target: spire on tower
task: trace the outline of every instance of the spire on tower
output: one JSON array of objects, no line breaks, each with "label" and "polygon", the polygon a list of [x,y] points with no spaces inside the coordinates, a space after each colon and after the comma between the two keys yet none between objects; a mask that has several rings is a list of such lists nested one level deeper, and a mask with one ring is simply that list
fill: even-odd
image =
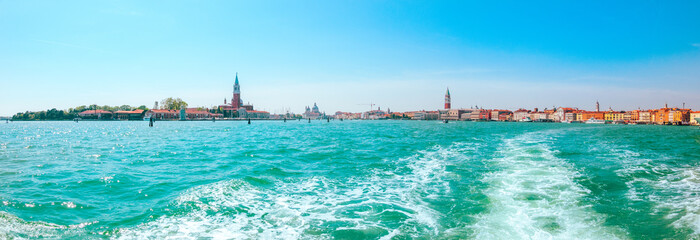
[{"label": "spire on tower", "polygon": [[445,109],[450,109],[451,107],[451,99],[449,91],[449,89],[448,87],[445,95]]},{"label": "spire on tower", "polygon": [[236,109],[242,106],[242,100],[240,97],[240,87],[238,79],[237,73],[236,71],[235,82],[233,88],[233,96],[231,100],[231,105]]}]

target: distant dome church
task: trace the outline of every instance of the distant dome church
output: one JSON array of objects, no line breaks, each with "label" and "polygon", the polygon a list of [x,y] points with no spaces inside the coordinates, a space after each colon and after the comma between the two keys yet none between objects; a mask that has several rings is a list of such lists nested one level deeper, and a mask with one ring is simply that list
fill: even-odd
[{"label": "distant dome church", "polygon": [[302,116],[304,117],[302,118],[319,119],[325,116],[325,114],[320,112],[318,107],[316,103],[315,102],[312,108],[311,108],[308,106],[305,107],[305,111]]}]

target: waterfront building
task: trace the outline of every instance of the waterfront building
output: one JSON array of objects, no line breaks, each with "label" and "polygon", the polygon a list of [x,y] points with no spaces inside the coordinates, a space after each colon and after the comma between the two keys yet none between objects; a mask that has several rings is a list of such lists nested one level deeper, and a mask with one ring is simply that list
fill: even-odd
[{"label": "waterfront building", "polygon": [[623,113],[623,118],[622,120],[627,123],[632,122],[633,120],[633,114],[635,113],[627,111],[626,111],[621,112]]},{"label": "waterfront building", "polygon": [[449,89],[448,87],[445,95],[445,109],[450,109],[451,107],[451,98],[449,90]]},{"label": "waterfront building", "polygon": [[449,109],[439,109],[438,112],[438,119],[443,120],[448,119],[447,117]]},{"label": "waterfront building", "polygon": [[213,117],[211,113],[207,109],[201,108],[186,108],[184,112],[186,120],[196,120],[209,119]]},{"label": "waterfront building", "polygon": [[471,111],[470,118],[470,120],[475,121],[488,121],[490,118],[490,113],[488,110],[482,109],[473,109],[473,111]]},{"label": "waterfront building", "polygon": [[270,117],[270,113],[265,111],[248,110],[242,107],[238,109],[238,112],[239,118],[258,119],[269,119]]},{"label": "waterfront building", "polygon": [[605,120],[605,114],[604,112],[594,111],[596,112],[588,111],[582,111],[580,112],[581,116],[581,121],[586,121],[592,118],[594,119],[601,120]]},{"label": "waterfront building", "polygon": [[641,110],[639,111],[638,112],[638,118],[637,123],[646,123],[644,124],[652,123],[652,115],[656,115],[655,114],[653,110]]},{"label": "waterfront building", "polygon": [[604,120],[608,122],[619,122],[624,121],[624,112],[608,111],[604,113]]},{"label": "waterfront building", "polygon": [[411,119],[416,120],[437,120],[439,116],[439,112],[437,111],[419,111],[414,113],[414,117]]},{"label": "waterfront building", "polygon": [[530,110],[522,109],[522,108],[513,112],[513,120],[517,121],[521,121],[525,120],[530,117],[529,116]]},{"label": "waterfront building", "polygon": [[177,110],[159,109],[150,109],[145,115],[148,117],[158,120],[177,120],[179,117],[179,113]]},{"label": "waterfront building", "polygon": [[101,110],[97,109],[99,110],[86,110],[82,112],[78,113],[79,118],[87,119],[108,120],[113,118],[113,113],[109,111]]},{"label": "waterfront building", "polygon": [[571,122],[578,121],[577,118],[578,120],[579,111],[577,110],[578,111],[569,112],[565,113],[563,122]]},{"label": "waterfront building", "polygon": [[387,113],[388,118],[393,119],[411,119],[405,113],[401,112],[392,112],[388,111],[388,115]]},{"label": "waterfront building", "polygon": [[548,114],[544,112],[539,112],[540,111],[536,112],[532,112],[530,113],[530,117],[533,121],[537,121],[550,120],[549,118],[549,114]]},{"label": "waterfront building", "polygon": [[512,121],[513,117],[513,112],[512,112],[508,110],[499,110],[495,109],[490,111],[490,120],[493,121]]},{"label": "waterfront building", "polygon": [[373,110],[366,112],[362,113],[362,119],[375,120],[382,119],[386,119],[388,118],[387,114],[388,116],[387,112],[383,111],[379,108],[377,110]]},{"label": "waterfront building", "polygon": [[[569,113],[574,113],[579,110],[578,109],[570,108],[557,108],[553,113],[551,116],[551,119],[556,122],[576,121],[575,120],[575,118],[572,118],[567,119],[566,115]],[[574,115],[571,115],[571,117],[574,117]]]},{"label": "waterfront building", "polygon": [[480,111],[480,109],[459,109],[448,114],[449,116],[448,120],[452,120],[471,121],[472,119],[472,113]]},{"label": "waterfront building", "polygon": [[639,121],[639,116],[640,110],[635,110],[627,112],[626,111],[625,120],[626,121],[630,122],[635,123]]},{"label": "waterfront building", "polygon": [[542,119],[547,119],[544,121],[550,121],[554,122],[554,116],[556,109],[556,108],[549,109],[545,108],[545,110],[543,112],[547,114],[546,116],[547,117]]},{"label": "waterfront building", "polygon": [[529,112],[529,118],[533,121],[550,121],[549,114],[546,112],[544,112],[548,110],[544,109],[546,110],[542,112],[540,112],[538,108],[534,108],[533,111]]},{"label": "waterfront building", "polygon": [[344,112],[339,111],[335,113],[334,118],[337,119],[343,119],[348,120],[361,119],[362,114],[360,113],[358,113]]},{"label": "waterfront building", "polygon": [[135,109],[137,110],[127,111],[118,111],[114,112],[114,119],[121,120],[142,120],[144,116],[145,112],[146,111],[139,109]]},{"label": "waterfront building", "polygon": [[413,119],[415,115],[415,113],[418,111],[407,111],[409,112],[404,112],[403,114],[406,118]]},{"label": "waterfront building", "polygon": [[672,108],[665,107],[660,109],[656,110],[655,115],[653,117],[653,122],[657,124],[672,124],[677,125],[688,124],[690,121],[690,109],[686,109]]},{"label": "waterfront building", "polygon": [[689,109],[683,109],[675,108],[673,109],[672,118],[672,124],[681,125],[685,125],[689,124],[690,120],[690,116],[691,110]]},{"label": "waterfront building", "polygon": [[670,119],[669,117],[670,113],[669,115],[670,109],[668,108],[662,108],[656,110],[654,116],[652,117],[652,121],[656,124],[662,124],[660,125],[667,124],[672,120],[672,116]]},{"label": "waterfront building", "polygon": [[443,110],[438,110],[439,114],[439,119],[444,120],[454,120],[452,121],[460,120],[460,118],[463,113],[471,112],[474,110],[472,109],[445,109]]},{"label": "waterfront building", "polygon": [[698,119],[700,119],[700,111],[694,111],[689,114],[690,116],[690,121],[689,123],[693,125],[700,125],[700,122],[698,122]]}]

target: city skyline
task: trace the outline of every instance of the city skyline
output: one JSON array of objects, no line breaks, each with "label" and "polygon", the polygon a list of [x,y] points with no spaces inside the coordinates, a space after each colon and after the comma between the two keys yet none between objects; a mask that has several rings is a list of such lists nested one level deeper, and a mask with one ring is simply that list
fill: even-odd
[{"label": "city skyline", "polygon": [[512,2],[498,4],[451,2],[431,3],[422,1],[407,3],[375,2],[308,2],[304,4],[271,2],[239,3],[221,2],[195,3],[147,2],[0,2],[0,29],[7,35],[0,40],[1,63],[0,116],[10,116],[18,112],[68,108],[83,105],[148,105],[168,97],[180,97],[191,105],[209,107],[222,104],[224,97],[229,98],[235,73],[239,73],[245,101],[255,102],[256,108],[274,113],[292,112],[301,113],[308,104],[315,102],[327,113],[368,111],[368,103],[398,111],[441,109],[446,86],[450,88],[452,108],[468,108],[475,105],[496,109],[571,107],[592,110],[596,101],[600,101],[602,109],[628,110],[658,108],[664,105],[700,109],[700,17],[693,13],[700,3],[618,3],[594,2],[573,4]]}]

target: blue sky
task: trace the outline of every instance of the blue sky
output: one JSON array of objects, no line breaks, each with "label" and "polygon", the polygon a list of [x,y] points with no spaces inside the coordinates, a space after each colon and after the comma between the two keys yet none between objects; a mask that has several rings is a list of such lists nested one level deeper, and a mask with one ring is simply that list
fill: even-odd
[{"label": "blue sky", "polygon": [[235,72],[239,73],[243,100],[260,109],[278,113],[286,111],[302,112],[304,106],[317,102],[322,111],[364,111],[372,103],[397,111],[441,108],[446,87],[450,87],[454,107],[517,108],[564,106],[592,109],[597,99],[604,108],[623,109],[656,108],[665,104],[700,108],[700,1],[612,2],[608,1],[558,2],[375,1],[0,1],[0,115],[7,116],[25,110],[65,109],[80,105],[148,105],[167,97],[180,97],[192,105],[209,107],[230,99]]}]

